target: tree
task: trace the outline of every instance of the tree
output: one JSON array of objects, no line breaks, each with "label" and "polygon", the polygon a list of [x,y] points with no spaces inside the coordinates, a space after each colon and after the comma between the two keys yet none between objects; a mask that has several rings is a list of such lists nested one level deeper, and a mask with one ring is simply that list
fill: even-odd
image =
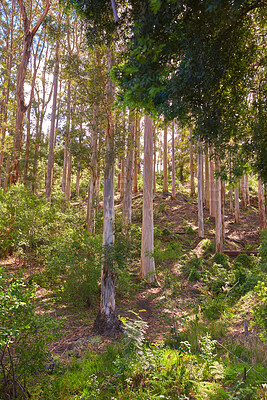
[{"label": "tree", "polygon": [[155,272],[155,263],[153,254],[154,250],[153,218],[153,139],[152,120],[150,116],[145,116],[144,135],[144,164],[143,187],[143,208],[142,231],[141,263],[141,271],[142,277],[146,279],[150,282],[154,281],[156,277]]},{"label": "tree", "polygon": [[26,111],[28,107],[25,103],[24,90],[24,85],[26,76],[27,68],[31,53],[31,49],[34,37],[47,14],[50,7],[50,0],[46,0],[46,4],[41,15],[32,29],[31,30],[32,19],[28,15],[25,4],[23,0],[18,0],[21,16],[23,21],[24,33],[23,40],[24,38],[24,44],[21,62],[18,69],[17,75],[16,96],[17,100],[16,123],[13,150],[11,169],[10,183],[15,183],[18,181],[20,172],[20,160],[22,144],[23,124]]}]

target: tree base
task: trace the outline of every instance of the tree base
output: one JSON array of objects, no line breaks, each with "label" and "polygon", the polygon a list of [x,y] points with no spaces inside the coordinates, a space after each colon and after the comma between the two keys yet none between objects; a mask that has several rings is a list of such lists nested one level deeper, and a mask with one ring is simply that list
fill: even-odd
[{"label": "tree base", "polygon": [[107,317],[106,315],[101,313],[101,311],[99,311],[95,321],[94,323],[93,330],[94,333],[109,337],[117,337],[121,334],[123,330],[122,328],[122,324],[118,317],[116,313],[113,313]]}]

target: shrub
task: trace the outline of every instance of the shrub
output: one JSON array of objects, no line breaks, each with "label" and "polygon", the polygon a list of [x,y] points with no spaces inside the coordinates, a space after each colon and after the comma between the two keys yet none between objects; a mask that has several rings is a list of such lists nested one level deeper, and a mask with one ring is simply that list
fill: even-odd
[{"label": "shrub", "polygon": [[255,323],[261,327],[266,335],[267,333],[267,282],[265,281],[260,281],[255,288],[255,291],[257,295],[259,303],[254,307],[253,314],[254,319]]},{"label": "shrub", "polygon": [[216,253],[213,258],[213,261],[214,263],[222,265],[224,268],[228,269],[230,268],[229,257],[228,255],[221,253]]},{"label": "shrub", "polygon": [[33,301],[34,287],[27,287],[23,281],[8,275],[0,268],[0,295],[1,299],[0,306],[0,348],[1,366],[0,375],[4,393],[10,390],[9,386],[13,386],[13,394],[20,390],[22,394],[25,389],[26,378],[35,373],[43,367],[47,361],[47,344],[52,338],[51,329],[55,329],[56,325],[46,314],[41,315],[35,313],[35,309]]}]

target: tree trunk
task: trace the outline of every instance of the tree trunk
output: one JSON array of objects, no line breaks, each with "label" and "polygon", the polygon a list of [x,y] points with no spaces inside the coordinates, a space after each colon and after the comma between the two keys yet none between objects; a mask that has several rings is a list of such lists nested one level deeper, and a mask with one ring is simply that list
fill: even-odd
[{"label": "tree trunk", "polygon": [[155,264],[153,255],[154,249],[153,219],[153,148],[153,139],[152,120],[149,116],[145,116],[144,135],[144,170],[143,175],[143,207],[142,230],[141,260],[141,273],[142,277],[150,282],[154,281],[156,277],[155,270]]},{"label": "tree trunk", "polygon": [[247,193],[246,188],[245,175],[243,175],[240,181],[240,185],[241,199],[241,208],[244,210],[248,209],[247,208]]},{"label": "tree trunk", "polygon": [[66,185],[65,194],[65,198],[68,202],[70,200],[71,196],[71,181],[72,163],[72,155],[69,147],[68,155],[67,168]]},{"label": "tree trunk", "polygon": [[[115,213],[114,210],[114,127],[111,106],[113,99],[113,86],[110,78],[108,78],[107,89],[108,100],[107,117],[107,125],[105,139],[105,157],[104,180],[104,198],[103,221],[103,262],[101,274],[101,293],[100,310],[94,324],[94,330],[100,334],[113,335],[117,333],[120,323],[117,317],[115,302],[115,277],[113,264],[114,228]],[[108,50],[108,66],[109,72],[113,64],[111,51]]]},{"label": "tree trunk", "polygon": [[155,121],[152,126],[153,132],[153,193],[156,193],[156,168],[157,158],[156,145],[157,139],[156,130],[156,126]]},{"label": "tree trunk", "polygon": [[194,173],[194,156],[193,152],[192,137],[191,128],[190,130],[190,195],[192,198],[195,194],[195,190]]},{"label": "tree trunk", "polygon": [[239,190],[238,185],[236,185],[234,190],[234,194],[235,210],[235,223],[239,223],[239,213],[240,215],[239,206]]},{"label": "tree trunk", "polygon": [[66,128],[64,144],[64,159],[63,163],[62,184],[62,192],[66,194],[66,186],[68,170],[69,153],[70,137],[70,133],[71,113],[71,82],[69,79],[67,89],[67,115]]},{"label": "tree trunk", "polygon": [[174,125],[174,120],[172,123],[172,198],[173,200],[176,199],[175,182],[175,135],[174,137],[175,132]]},{"label": "tree trunk", "polygon": [[225,240],[225,181],[221,181],[221,211],[222,229],[222,237],[223,243]]},{"label": "tree trunk", "polygon": [[133,193],[137,193],[138,191],[138,161],[139,157],[138,148],[138,143],[140,134],[139,133],[140,125],[140,121],[136,113],[135,126],[135,138],[134,143],[135,147],[134,156],[134,170],[133,189]]},{"label": "tree trunk", "polygon": [[167,132],[167,125],[165,125],[164,130],[164,135],[163,154],[163,192],[168,193],[168,151]]},{"label": "tree trunk", "polygon": [[229,198],[230,196],[230,213],[232,216],[234,212],[233,201],[233,190],[232,183],[230,183]]},{"label": "tree trunk", "polygon": [[247,205],[250,205],[250,200],[249,189],[249,185],[248,176],[246,173],[245,177],[245,181],[246,195]]},{"label": "tree trunk", "polygon": [[259,179],[258,182],[258,199],[259,217],[259,229],[260,231],[265,229],[266,227],[266,217],[264,199],[264,194],[263,187]]},{"label": "tree trunk", "polygon": [[121,161],[120,181],[120,197],[122,200],[124,196],[125,182],[125,163],[123,158]]},{"label": "tree trunk", "polygon": [[53,179],[54,157],[55,132],[56,111],[57,105],[58,78],[59,68],[59,42],[57,42],[56,47],[56,55],[55,53],[56,61],[53,82],[54,91],[53,95],[53,99],[50,130],[49,149],[48,162],[46,180],[46,189],[45,198],[47,201],[51,201],[52,189]]},{"label": "tree trunk", "polygon": [[95,206],[94,202],[96,194],[97,176],[97,159],[98,139],[96,123],[96,118],[98,110],[94,105],[93,112],[93,125],[91,141],[91,151],[90,168],[91,174],[89,182],[88,193],[87,211],[86,222],[87,230],[92,233],[96,232],[95,231]]},{"label": "tree trunk", "polygon": [[[222,212],[221,191],[221,178],[218,176],[215,180],[215,241],[216,253],[222,253],[223,249],[223,245],[222,224]],[[220,165],[218,159],[216,159],[216,163],[215,168],[216,168],[216,172],[220,172]]]},{"label": "tree trunk", "polygon": [[133,170],[134,147],[134,132],[135,128],[134,123],[134,115],[132,110],[129,116],[129,130],[127,144],[127,154],[125,162],[125,190],[123,200],[123,225],[127,225],[131,223],[132,207],[132,198],[133,176],[134,168]]},{"label": "tree trunk", "polygon": [[214,164],[213,160],[210,160],[210,215],[213,217],[215,217],[215,190],[214,173]]},{"label": "tree trunk", "polygon": [[204,229],[203,208],[203,149],[202,144],[199,140],[198,149],[198,235],[201,239],[202,238],[204,237]]},{"label": "tree trunk", "polygon": [[208,211],[210,208],[210,186],[209,161],[209,153],[208,148],[209,147],[205,146],[205,207]]}]

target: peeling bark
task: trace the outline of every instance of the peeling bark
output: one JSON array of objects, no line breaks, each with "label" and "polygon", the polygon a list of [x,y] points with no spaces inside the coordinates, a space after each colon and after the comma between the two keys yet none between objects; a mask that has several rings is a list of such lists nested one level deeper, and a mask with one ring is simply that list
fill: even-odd
[{"label": "peeling bark", "polygon": [[142,277],[152,283],[156,278],[154,256],[153,258],[154,246],[153,221],[153,139],[152,120],[149,116],[145,116],[144,137],[144,165],[143,188],[143,208],[142,231],[141,260],[141,273]]},{"label": "peeling bark", "polygon": [[204,237],[204,229],[203,208],[203,147],[201,142],[199,142],[198,147],[198,235],[201,239],[202,238]]}]

